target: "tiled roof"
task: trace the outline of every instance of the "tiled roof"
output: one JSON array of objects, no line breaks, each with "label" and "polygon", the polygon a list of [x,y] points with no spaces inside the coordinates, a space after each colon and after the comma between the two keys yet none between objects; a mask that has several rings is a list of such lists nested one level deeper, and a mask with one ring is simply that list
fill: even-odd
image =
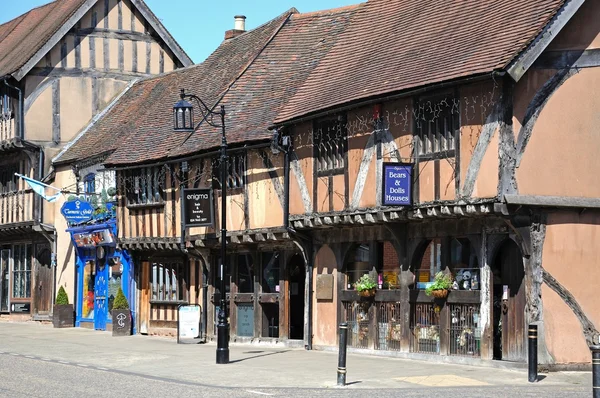
[{"label": "tiled roof", "polygon": [[[278,112],[293,95],[331,48],[339,35],[347,25],[350,18],[358,7],[352,6],[306,14],[294,14],[247,71],[231,88],[221,102],[226,108],[226,134],[229,144],[268,139],[273,135],[268,130]],[[182,146],[175,148],[169,152],[169,156],[174,157],[190,154],[220,144],[219,132],[204,123],[199,130]]]},{"label": "tiled roof", "polygon": [[[128,165],[180,157],[220,145],[220,130],[212,128],[205,123],[193,134],[174,132],[172,124],[172,106],[177,101],[180,87],[197,95],[209,105],[224,104],[226,108],[227,141],[232,145],[269,138],[270,134],[267,130],[279,110],[305,80],[320,60],[333,45],[358,6],[301,15],[294,9],[256,29],[224,42],[204,63],[138,82],[118,101],[112,109],[83,135],[58,161],[62,163],[93,156],[110,151],[114,151],[104,163],[110,166]],[[196,111],[196,122],[200,116]]]},{"label": "tiled roof", "polygon": [[131,88],[105,115],[86,131],[84,135],[54,162],[62,163],[95,156],[106,152],[115,151],[106,161],[107,164],[127,164],[151,161],[166,157],[169,150],[181,145],[188,134],[173,131],[172,114],[173,104],[177,101],[180,88],[197,95],[210,106],[216,104],[231,85],[249,64],[262,50],[294,9],[255,29],[223,43],[202,63],[137,82]]},{"label": "tiled roof", "polygon": [[277,117],[275,122],[282,122],[359,100],[468,76],[486,73],[505,68],[541,31],[566,0],[472,0],[370,0],[356,13],[351,25],[338,40],[336,44]]},{"label": "tiled roof", "polygon": [[0,25],[0,77],[14,73],[22,67],[66,22],[83,4],[86,0],[59,0],[34,9],[12,20]]}]

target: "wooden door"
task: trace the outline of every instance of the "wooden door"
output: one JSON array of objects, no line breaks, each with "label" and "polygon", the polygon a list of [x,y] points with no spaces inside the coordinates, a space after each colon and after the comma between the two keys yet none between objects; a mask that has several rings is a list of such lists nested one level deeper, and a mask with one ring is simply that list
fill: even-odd
[{"label": "wooden door", "polygon": [[36,315],[49,315],[53,299],[53,292],[54,282],[53,273],[51,265],[51,251],[49,243],[35,244],[34,273],[35,292],[32,292],[34,300],[33,307],[33,313]]},{"label": "wooden door", "polygon": [[501,273],[502,289],[502,340],[501,359],[511,361],[526,361],[526,354],[525,333],[526,329],[524,312],[525,308],[525,304],[524,267],[521,252],[516,243],[511,240],[506,242],[502,247],[497,260],[497,266]]},{"label": "wooden door", "polygon": [[139,329],[141,334],[147,334],[150,326],[150,300],[151,296],[150,287],[150,263],[147,261],[142,261],[141,264],[140,296],[139,309]]}]

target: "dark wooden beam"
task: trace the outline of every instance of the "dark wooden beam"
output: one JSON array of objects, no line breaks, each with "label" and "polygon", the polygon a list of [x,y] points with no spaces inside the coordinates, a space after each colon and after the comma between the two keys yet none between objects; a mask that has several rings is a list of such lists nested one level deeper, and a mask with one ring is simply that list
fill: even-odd
[{"label": "dark wooden beam", "polygon": [[61,139],[60,128],[61,130],[60,118],[61,114],[60,107],[60,81],[61,80],[57,79],[52,82],[52,137],[54,143],[59,143]]},{"label": "dark wooden beam", "polygon": [[146,74],[136,72],[124,71],[108,71],[88,68],[84,69],[70,68],[33,68],[30,75],[34,76],[55,77],[88,77],[109,78],[119,80],[128,81],[147,76]]}]

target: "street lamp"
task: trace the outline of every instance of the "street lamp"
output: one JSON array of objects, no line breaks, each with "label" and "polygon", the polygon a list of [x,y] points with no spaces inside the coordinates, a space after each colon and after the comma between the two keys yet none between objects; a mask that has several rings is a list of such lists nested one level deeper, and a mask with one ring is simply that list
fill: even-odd
[{"label": "street lamp", "polygon": [[[229,360],[229,326],[226,314],[227,307],[225,290],[226,290],[225,278],[226,260],[226,205],[227,155],[227,145],[225,131],[225,108],[222,104],[219,111],[215,111],[207,106],[200,98],[192,94],[186,94],[184,89],[181,89],[180,100],[173,106],[174,126],[174,130],[192,133],[205,121],[211,126],[221,128],[222,134],[220,159],[221,189],[221,197],[222,201],[221,210],[221,253],[220,276],[220,302],[218,314],[216,364],[227,364]],[[185,100],[187,98],[193,99],[198,103],[200,111],[202,115],[202,120],[194,127],[193,108],[192,104]],[[220,116],[220,124],[213,122],[212,116]]]}]

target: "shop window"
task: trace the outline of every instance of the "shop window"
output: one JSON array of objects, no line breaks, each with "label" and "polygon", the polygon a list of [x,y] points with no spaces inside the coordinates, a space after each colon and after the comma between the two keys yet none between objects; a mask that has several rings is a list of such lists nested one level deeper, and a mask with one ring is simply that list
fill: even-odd
[{"label": "shop window", "polygon": [[165,177],[165,171],[163,167],[158,166],[156,167],[146,167],[125,171],[126,188],[128,205],[139,205],[163,203],[163,192]]},{"label": "shop window", "polygon": [[[243,188],[245,184],[246,164],[246,154],[242,152],[228,155],[227,189]],[[214,158],[212,161],[212,173],[213,189],[221,189],[221,177],[220,158]]]},{"label": "shop window", "polygon": [[239,293],[254,293],[254,272],[253,265],[254,267],[252,256],[249,254],[241,254],[238,256],[237,273],[237,281],[236,281]]},{"label": "shop window", "polygon": [[262,293],[278,293],[280,289],[279,288],[279,276],[280,272],[279,257],[279,252],[274,252],[272,253],[263,253],[262,256],[263,261],[262,276]]},{"label": "shop window", "polygon": [[421,158],[427,159],[432,158],[443,158],[455,156],[455,138],[458,127],[459,116],[458,101],[452,96],[430,98],[419,101],[415,108],[417,113],[415,118],[416,124],[416,135],[418,150],[417,155]]},{"label": "shop window", "polygon": [[153,263],[150,282],[152,289],[152,300],[159,301],[169,301],[174,302],[183,301],[187,301],[187,278],[183,262],[172,261],[174,262],[167,262]]},{"label": "shop window", "polygon": [[90,261],[86,261],[83,270],[83,287],[82,318],[90,319],[94,319],[95,287],[95,261],[91,260]]},{"label": "shop window", "polygon": [[383,257],[383,282],[382,287],[390,289],[399,288],[399,280],[400,266],[398,257],[395,249],[391,242],[386,241],[382,243]]},{"label": "shop window", "polygon": [[13,248],[13,298],[27,298],[31,297],[31,245],[15,245]]},{"label": "shop window", "polygon": [[463,290],[480,290],[480,278],[478,260],[476,253],[472,248],[469,240],[465,238],[459,238],[457,239],[452,239],[450,243],[450,258],[451,262],[450,267],[454,276],[456,283],[454,287]]},{"label": "shop window", "polygon": [[18,191],[18,177],[14,174],[19,172],[18,164],[0,165],[0,194],[5,194]]},{"label": "shop window", "polygon": [[314,157],[315,155],[317,166],[317,175],[341,174],[344,172],[347,134],[345,124],[340,118],[319,121],[314,124],[313,133]]},{"label": "shop window", "polygon": [[367,274],[373,269],[370,263],[370,258],[371,252],[369,244],[362,244],[357,246],[349,253],[346,267],[347,285],[347,289],[354,289],[354,284],[362,275]]},{"label": "shop window", "polygon": [[425,289],[428,283],[433,281],[436,273],[440,271],[442,267],[441,259],[442,255],[442,244],[441,239],[433,239],[428,244],[425,249],[418,267],[415,271],[416,277],[417,287],[421,289]]}]

